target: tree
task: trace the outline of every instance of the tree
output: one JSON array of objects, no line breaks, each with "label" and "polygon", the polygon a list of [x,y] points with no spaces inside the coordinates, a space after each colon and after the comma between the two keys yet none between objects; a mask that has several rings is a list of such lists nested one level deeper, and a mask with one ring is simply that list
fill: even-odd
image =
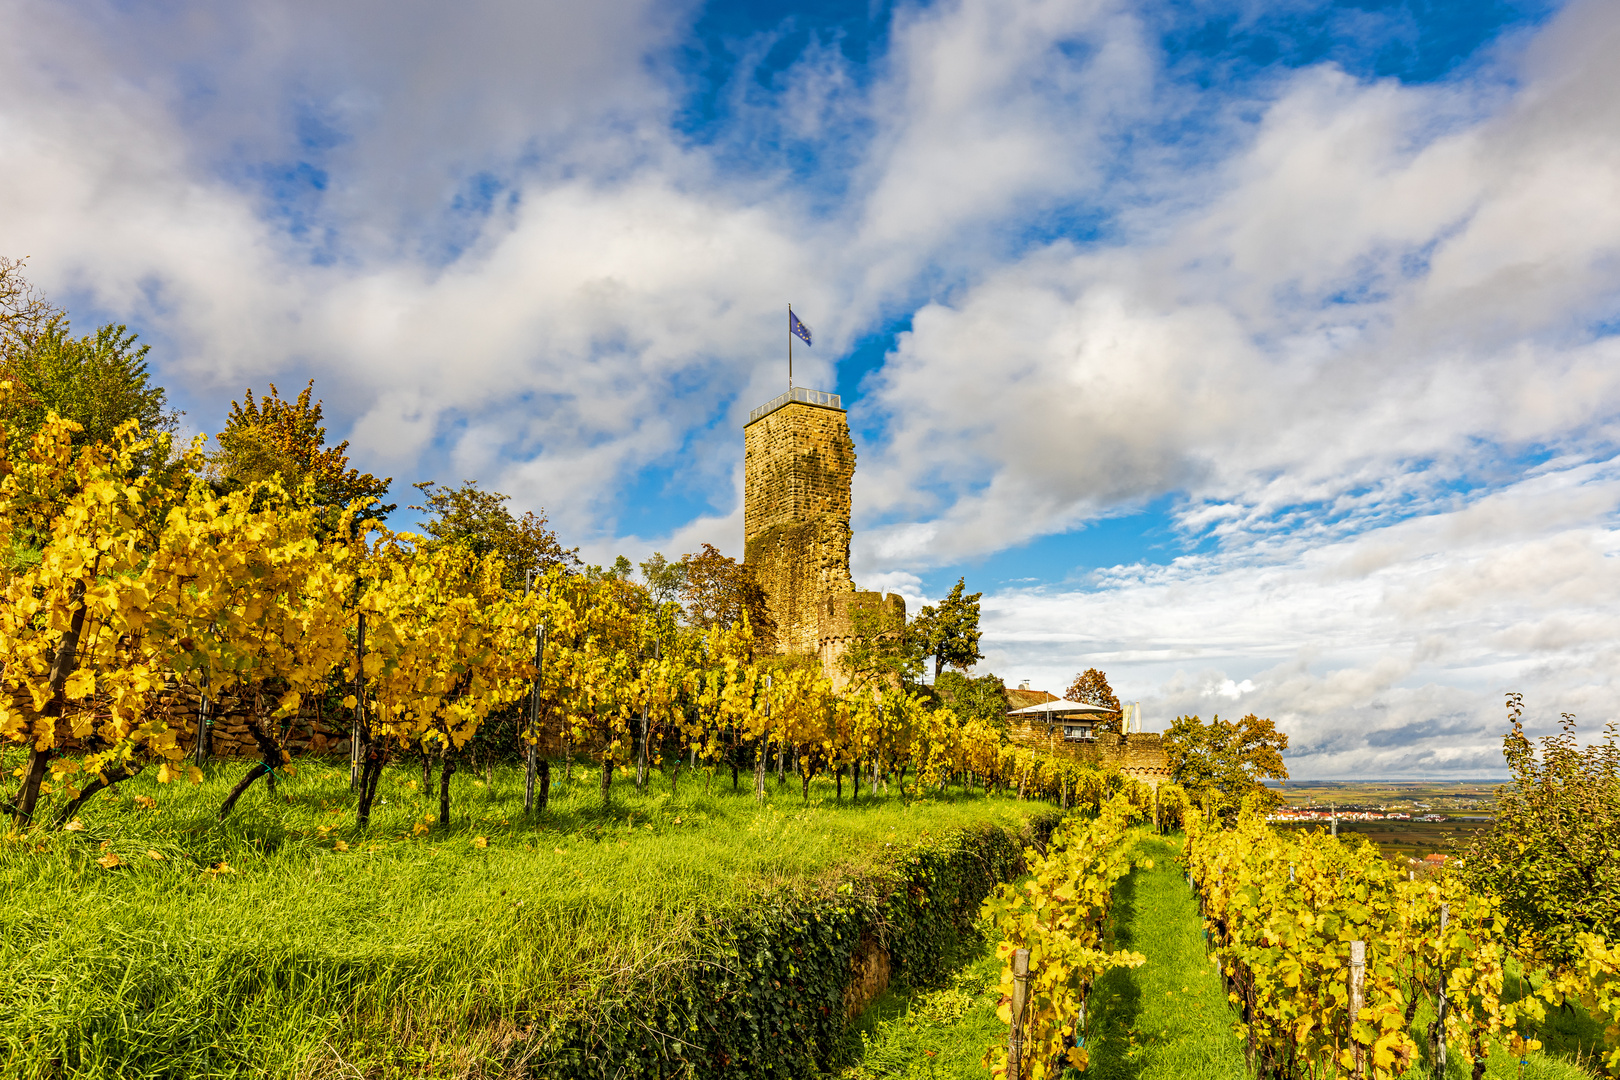
[{"label": "tree", "polygon": [[[321,400],[312,401],[313,379],[294,401],[282,399],[274,383],[265,397],[256,400],[251,389],[245,390],[245,402],[232,401],[224,430],[217,437],[218,446],[211,463],[216,474],[228,485],[239,486],[280,475],[284,487],[295,491],[308,482],[316,507],[340,511],[359,498],[380,499],[387,494],[392,478],[381,479],[348,466],[348,441],[327,447]],[[380,521],[397,508],[396,504],[372,505],[366,515]]]},{"label": "tree", "polygon": [[979,626],[981,593],[965,594],[965,578],[961,578],[938,607],[924,606],[917,615],[909,632],[915,639],[922,656],[933,656],[936,682],[945,666],[965,671],[984,656],[978,650],[981,633]]},{"label": "tree", "polygon": [[1122,706],[1110,686],[1105,673],[1095,668],[1091,668],[1077,675],[1063,696],[1067,700],[1086,703],[1109,708],[1114,714],[1099,722],[1095,729],[1098,734],[1118,734],[1122,729]]},{"label": "tree", "polygon": [[526,511],[521,518],[515,518],[506,507],[509,496],[480,488],[477,481],[467,480],[458,488],[442,487],[429,480],[412,485],[423,493],[425,505],[408,507],[432,515],[421,527],[428,538],[423,548],[432,552],[448,546],[462,547],[478,559],[493,554],[505,562],[504,582],[510,587],[521,587],[528,570],[541,572],[556,566],[570,571],[578,568],[577,548],[563,549],[543,512]]},{"label": "tree", "polygon": [[119,426],[131,420],[138,422],[143,437],[153,442],[136,463],[146,469],[166,463],[179,414],[167,408],[165,389],[151,382],[146,360],[150,346],[136,344],[136,335],[120,324],[103,326],[92,335],[74,338],[66,318],[58,316],[8,350],[0,369],[0,379],[12,381],[15,389],[0,417],[14,450],[38,431],[51,411],[79,425],[72,442],[75,451],[89,444],[110,442]]},{"label": "tree", "polygon": [[27,348],[50,323],[65,317],[65,313],[50,301],[26,279],[23,273],[27,260],[0,256],[0,365],[4,365],[13,355]]},{"label": "tree", "polygon": [[963,721],[981,720],[998,727],[1004,726],[1007,704],[1004,682],[999,677],[989,674],[975,679],[957,672],[945,672],[936,679],[935,689],[954,713]]},{"label": "tree", "polygon": [[1195,800],[1223,812],[1234,812],[1247,797],[1254,797],[1263,808],[1279,804],[1282,798],[1261,783],[1265,779],[1287,780],[1288,774],[1281,753],[1288,745],[1288,735],[1277,731],[1272,721],[1250,714],[1235,722],[1222,722],[1218,716],[1205,726],[1196,715],[1178,717],[1163,740],[1173,781],[1186,789]]},{"label": "tree", "polygon": [[685,563],[671,561],[657,551],[652,556],[639,564],[646,585],[656,604],[660,606],[678,600],[685,578]]},{"label": "tree", "polygon": [[703,543],[701,553],[682,555],[680,595],[685,604],[687,622],[691,625],[703,630],[734,625],[745,617],[754,632],[755,652],[766,653],[773,651],[776,627],[768,608],[764,591],[755,578],[751,567],[724,555],[711,544]]},{"label": "tree", "polygon": [[1516,934],[1522,934],[1543,957],[1565,963],[1579,953],[1577,936],[1585,931],[1613,939],[1620,930],[1620,856],[1615,843],[1620,834],[1620,751],[1615,724],[1607,726],[1604,739],[1582,749],[1577,740],[1573,714],[1564,713],[1561,733],[1541,739],[1540,753],[1524,732],[1522,695],[1509,693],[1506,700],[1511,727],[1504,739],[1504,754],[1512,775],[1511,783],[1497,789],[1495,820],[1490,831],[1476,836],[1463,862],[1463,872],[1472,885],[1502,898],[1502,908]]}]

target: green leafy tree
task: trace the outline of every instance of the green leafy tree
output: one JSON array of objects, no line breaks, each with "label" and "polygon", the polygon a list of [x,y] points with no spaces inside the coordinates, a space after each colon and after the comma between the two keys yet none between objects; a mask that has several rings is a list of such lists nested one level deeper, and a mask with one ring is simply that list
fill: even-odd
[{"label": "green leafy tree", "polygon": [[572,571],[580,567],[576,548],[564,549],[543,513],[528,511],[519,519],[507,509],[509,496],[480,488],[477,481],[466,481],[455,489],[427,481],[412,485],[422,492],[424,504],[409,508],[432,515],[422,525],[428,551],[456,544],[480,558],[493,553],[505,562],[504,583],[509,587],[521,587],[527,572],[560,567]]},{"label": "green leafy tree", "polygon": [[1114,714],[1097,723],[1095,729],[1098,734],[1118,734],[1122,729],[1122,706],[1108,682],[1106,674],[1099,669],[1090,668],[1077,675],[1063,696],[1067,700],[1086,703],[1108,708]]},{"label": "green leafy tree", "polygon": [[956,671],[947,671],[937,677],[934,690],[962,721],[977,719],[991,723],[999,727],[1004,726],[1007,708],[1005,685],[1000,678],[990,673],[975,679]]},{"label": "green leafy tree", "polygon": [[977,650],[981,637],[979,626],[981,593],[965,594],[965,578],[961,578],[938,607],[924,606],[913,620],[909,633],[921,655],[934,657],[934,674],[936,681],[947,666],[965,672],[984,656]]},{"label": "green leafy tree", "polygon": [[[279,476],[290,490],[306,486],[316,506],[338,512],[358,498],[380,499],[388,493],[392,478],[379,479],[349,466],[347,441],[328,447],[321,400],[312,400],[313,379],[295,400],[282,399],[273,382],[267,395],[256,399],[251,389],[246,390],[243,401],[232,401],[224,430],[217,436],[218,448],[210,460],[215,477],[228,489]],[[380,521],[398,506],[374,503],[366,514]]]},{"label": "green leafy tree", "polygon": [[1522,695],[1507,694],[1510,729],[1504,739],[1504,754],[1512,776],[1511,783],[1497,789],[1495,820],[1490,830],[1476,836],[1463,862],[1463,873],[1477,887],[1501,897],[1503,911],[1512,926],[1548,959],[1561,962],[1575,958],[1577,934],[1591,932],[1612,940],[1620,936],[1620,751],[1615,724],[1609,723],[1603,739],[1583,748],[1577,740],[1574,715],[1564,712],[1560,733],[1540,739],[1540,752],[1524,731]]},{"label": "green leafy tree", "polygon": [[1173,781],[1182,786],[1197,802],[1223,814],[1235,812],[1246,798],[1254,798],[1263,809],[1280,804],[1281,797],[1261,782],[1267,779],[1287,780],[1288,774],[1281,752],[1288,747],[1288,735],[1277,731],[1272,721],[1250,714],[1235,722],[1222,722],[1218,716],[1205,725],[1198,716],[1178,716],[1163,740]]},{"label": "green leafy tree", "polygon": [[179,414],[168,408],[165,390],[152,381],[146,360],[150,346],[136,344],[137,336],[122,325],[106,325],[90,335],[75,338],[65,317],[57,316],[35,332],[21,334],[9,344],[0,373],[0,380],[13,382],[17,391],[9,398],[0,422],[5,426],[8,446],[15,451],[31,438],[51,412],[82,425],[72,438],[74,449],[94,443],[109,444],[118,426],[131,420],[138,422],[143,435],[155,443],[137,464],[143,469],[166,465]]},{"label": "green leafy tree", "polygon": [[661,605],[678,601],[685,578],[685,567],[683,563],[669,560],[659,552],[654,552],[653,556],[639,564],[646,587],[656,603]]}]

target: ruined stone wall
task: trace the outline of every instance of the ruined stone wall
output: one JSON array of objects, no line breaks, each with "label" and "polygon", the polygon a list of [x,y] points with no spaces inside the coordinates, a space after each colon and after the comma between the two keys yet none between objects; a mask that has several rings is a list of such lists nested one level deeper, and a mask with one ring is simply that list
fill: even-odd
[{"label": "ruined stone wall", "polygon": [[829,598],[855,590],[849,569],[851,486],[856,456],[843,409],[792,401],[745,427],[745,529],[744,558],[764,590],[777,630],[777,647],[783,653],[814,654],[821,652],[821,621]]},{"label": "ruined stone wall", "polygon": [[1106,768],[1115,768],[1123,774],[1155,787],[1170,780],[1168,757],[1160,733],[1139,733],[1104,735],[1088,740],[1066,740],[1062,735],[1061,724],[1051,727],[1043,723],[1009,728],[1009,735],[1016,743],[1063,754]]},{"label": "ruined stone wall", "polygon": [[896,593],[884,595],[874,591],[853,591],[830,595],[824,602],[821,614],[818,650],[823,670],[839,690],[849,681],[840,661],[857,629],[857,622],[866,619],[873,620],[866,629],[870,632],[881,626],[904,627],[907,613],[904,599]]}]

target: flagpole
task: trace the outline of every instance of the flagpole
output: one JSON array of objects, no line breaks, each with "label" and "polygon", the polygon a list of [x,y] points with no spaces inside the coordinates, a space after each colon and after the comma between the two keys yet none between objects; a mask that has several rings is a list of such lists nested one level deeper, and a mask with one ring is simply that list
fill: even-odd
[{"label": "flagpole", "polygon": [[788,342],[789,346],[788,355],[788,384],[790,391],[793,385],[792,374],[792,341],[793,337],[792,326],[792,319],[791,302],[788,306],[789,321],[788,326]]}]

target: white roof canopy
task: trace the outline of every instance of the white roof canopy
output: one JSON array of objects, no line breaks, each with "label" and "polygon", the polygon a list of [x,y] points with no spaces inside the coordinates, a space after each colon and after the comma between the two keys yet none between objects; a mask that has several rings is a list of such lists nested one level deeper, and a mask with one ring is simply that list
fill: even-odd
[{"label": "white roof canopy", "polygon": [[1011,711],[1009,715],[1049,716],[1053,717],[1080,714],[1115,714],[1116,710],[1087,703],[1060,700],[1046,702]]}]

